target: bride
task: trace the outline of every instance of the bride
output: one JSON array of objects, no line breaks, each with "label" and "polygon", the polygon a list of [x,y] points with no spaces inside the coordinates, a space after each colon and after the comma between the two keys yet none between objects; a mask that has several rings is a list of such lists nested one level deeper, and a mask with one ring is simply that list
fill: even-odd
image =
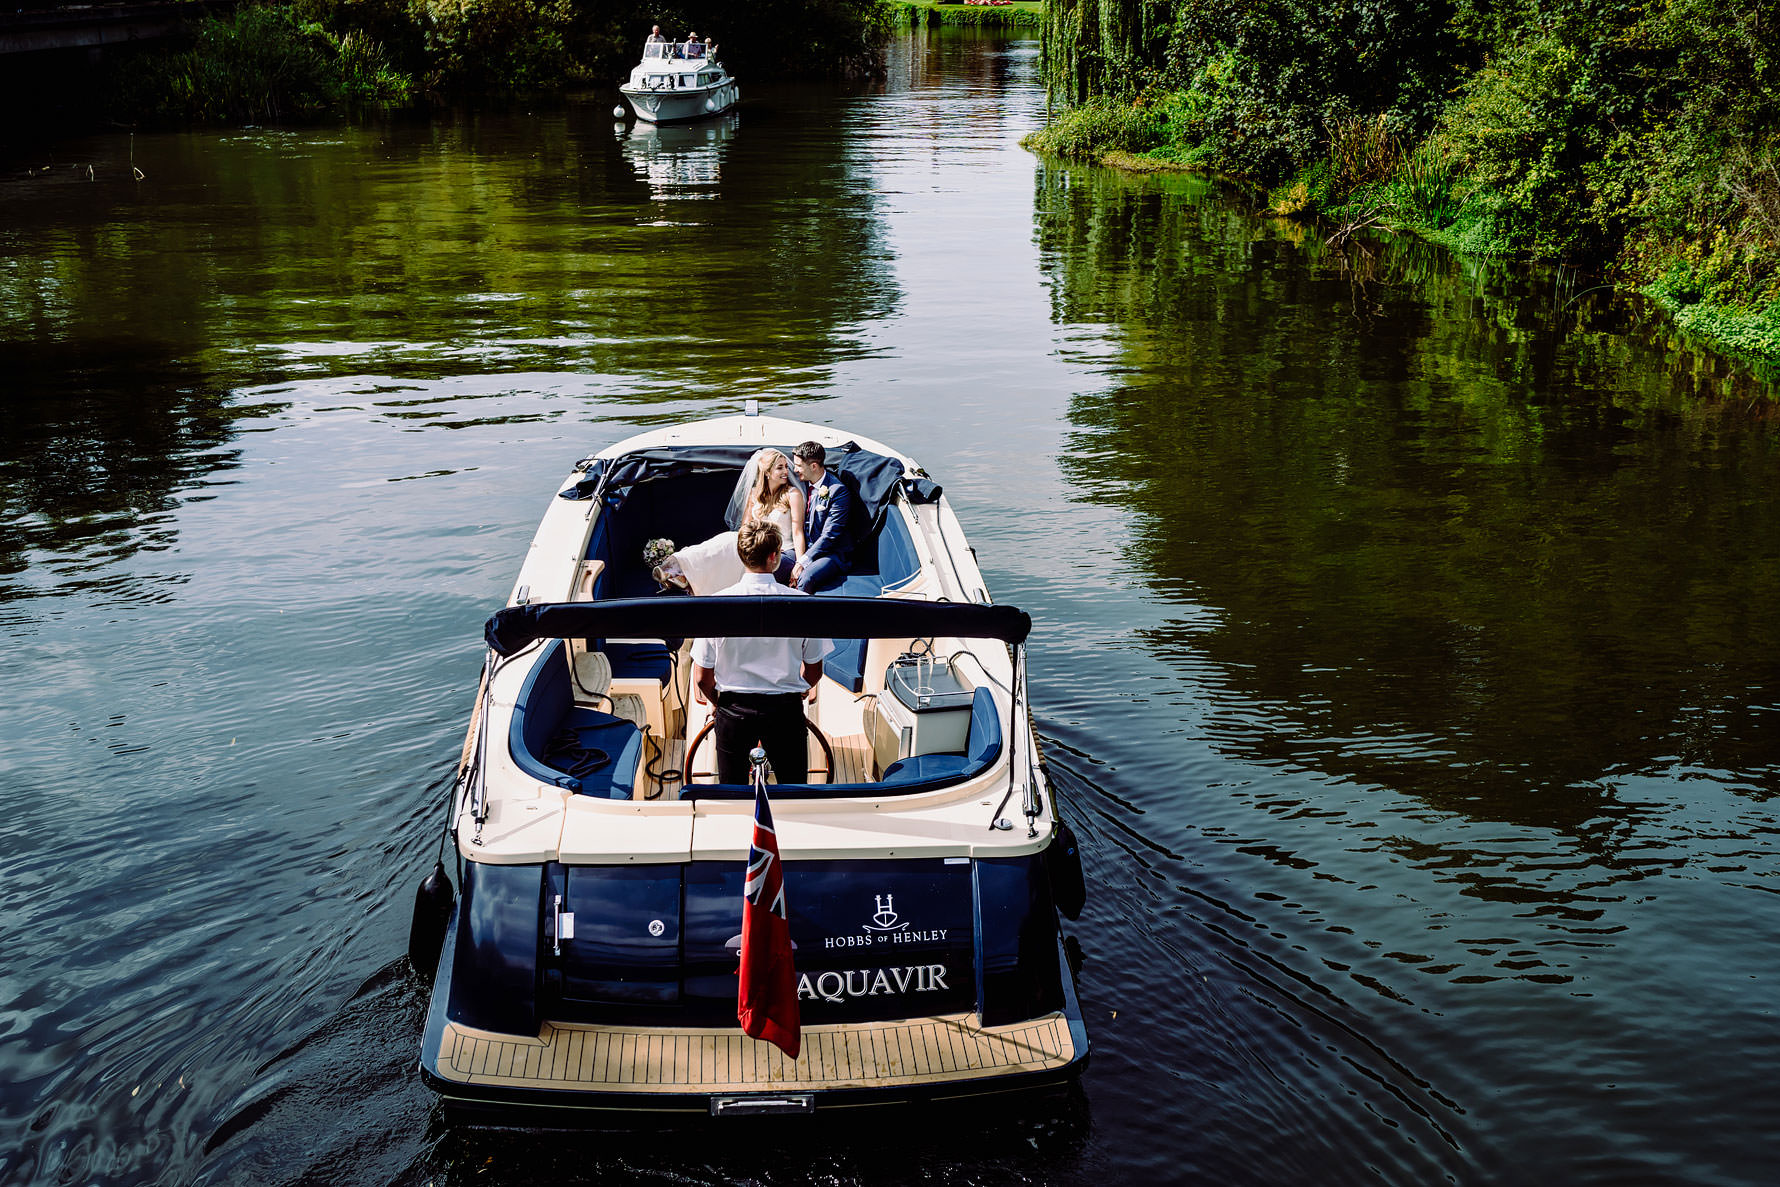
[{"label": "bride", "polygon": [[[750,456],[724,519],[738,526],[758,520],[776,525],[784,543],[779,572],[779,579],[784,582],[806,545],[804,531],[805,495],[791,479],[790,459],[779,450],[767,447]],[[671,542],[651,541],[644,559],[654,565],[652,574],[661,586],[681,588],[696,594],[710,594],[738,582],[745,571],[736,548],[737,531],[731,530],[673,552]]]}]

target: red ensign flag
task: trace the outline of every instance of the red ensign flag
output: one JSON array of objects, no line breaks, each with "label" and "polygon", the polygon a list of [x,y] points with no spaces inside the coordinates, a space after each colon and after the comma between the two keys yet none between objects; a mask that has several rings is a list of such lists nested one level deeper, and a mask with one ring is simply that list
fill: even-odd
[{"label": "red ensign flag", "polygon": [[751,852],[745,877],[743,919],[738,992],[738,1020],[747,1035],[773,1043],[795,1060],[801,1047],[799,1008],[783,881],[783,869],[764,783],[757,781],[755,821]]}]

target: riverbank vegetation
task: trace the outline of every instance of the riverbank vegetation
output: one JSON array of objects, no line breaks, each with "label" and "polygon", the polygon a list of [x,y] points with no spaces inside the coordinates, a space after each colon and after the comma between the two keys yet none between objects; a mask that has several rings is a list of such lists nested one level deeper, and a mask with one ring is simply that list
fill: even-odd
[{"label": "riverbank vegetation", "polygon": [[1217,0],[1051,0],[1044,13],[1046,85],[1065,112],[1028,141],[1036,151],[1144,168],[1192,167],[1233,175],[1254,186],[1277,216],[1322,220],[1336,239],[1369,228],[1407,228],[1471,253],[1527,256],[1598,271],[1656,297],[1685,327],[1745,356],[1780,364],[1780,0],[1662,0],[1621,6],[1576,0],[1271,0],[1232,7]]},{"label": "riverbank vegetation", "polygon": [[879,68],[882,46],[892,29],[893,11],[881,0],[753,0],[744,11],[717,0],[686,0],[666,8],[630,0],[271,0],[202,19],[189,46],[175,50],[147,49],[115,59],[106,89],[110,118],[128,123],[183,121],[266,121],[343,114],[358,104],[529,92],[617,82],[635,63],[650,25],[660,23],[670,38],[695,30],[719,42],[725,64],[744,78],[861,77]]},{"label": "riverbank vegetation", "polygon": [[932,26],[964,26],[990,28],[1022,28],[1039,29],[1043,20],[1043,0],[1019,0],[1006,4],[967,4],[957,0],[942,3],[937,0],[886,0],[891,6],[896,24],[909,27]]}]

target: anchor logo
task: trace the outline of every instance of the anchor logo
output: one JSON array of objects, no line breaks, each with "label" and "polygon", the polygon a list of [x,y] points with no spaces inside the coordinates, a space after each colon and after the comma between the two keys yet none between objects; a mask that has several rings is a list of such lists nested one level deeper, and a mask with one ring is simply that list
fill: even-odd
[{"label": "anchor logo", "polygon": [[876,910],[872,917],[872,922],[865,925],[866,930],[881,932],[900,931],[909,927],[907,920],[900,920],[893,906],[893,895],[875,895]]}]

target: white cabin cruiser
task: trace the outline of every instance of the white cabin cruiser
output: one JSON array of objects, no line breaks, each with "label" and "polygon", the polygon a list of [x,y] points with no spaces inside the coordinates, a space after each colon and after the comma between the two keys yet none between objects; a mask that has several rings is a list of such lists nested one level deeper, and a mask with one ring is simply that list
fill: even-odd
[{"label": "white cabin cruiser", "polygon": [[[1085,891],[1073,837],[1058,816],[1026,701],[1024,612],[992,603],[970,546],[940,489],[913,460],[874,440],[751,412],[646,432],[582,460],[550,501],[506,606],[487,622],[484,676],[447,812],[455,893],[441,865],[421,888],[412,947],[417,968],[437,968],[419,1066],[452,1113],[472,1119],[565,1118],[614,1110],[747,1115],[1057,1087],[1080,1075],[1090,1052],[1061,921],[1079,914]],[[753,788],[718,782],[709,708],[690,688],[692,639],[725,635],[833,638],[808,714],[810,781],[770,787],[802,1026],[798,1057],[744,1033],[737,1019],[738,946],[755,809]],[[647,540],[701,541],[725,530],[738,478],[757,449],[822,444],[830,472],[855,494],[854,563],[840,588],[805,597],[693,596],[659,588],[642,560]]]},{"label": "white cabin cruiser", "polygon": [[645,45],[643,59],[619,89],[638,119],[659,124],[699,119],[725,112],[739,101],[739,85],[720,62],[703,56],[703,46],[693,43],[650,42]]}]

